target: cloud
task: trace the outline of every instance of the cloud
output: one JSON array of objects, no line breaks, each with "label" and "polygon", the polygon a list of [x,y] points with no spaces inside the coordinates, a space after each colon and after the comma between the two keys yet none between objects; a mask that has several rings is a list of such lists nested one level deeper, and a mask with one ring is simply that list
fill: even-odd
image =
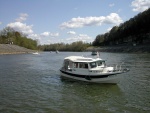
[{"label": "cloud", "polygon": [[[48,32],[44,32],[40,34],[31,34],[27,37],[38,40],[40,44],[45,44],[56,43],[60,42],[61,39],[57,38],[54,37],[59,37],[59,33],[52,33]],[[43,39],[43,37],[44,37],[44,38]]]},{"label": "cloud", "polygon": [[92,42],[93,41],[92,37],[91,37],[86,34],[80,34],[72,37],[66,38],[66,41],[64,42],[70,43],[78,41],[88,42]]},{"label": "cloud", "polygon": [[117,25],[123,22],[123,21],[119,16],[119,15],[115,13],[111,13],[110,15],[106,16],[104,20],[103,19],[103,23],[108,24],[113,24]]},{"label": "cloud", "polygon": [[0,22],[0,26],[2,23],[3,22]]},{"label": "cloud", "polygon": [[16,19],[16,22],[14,22],[7,24],[7,27],[10,27],[17,31],[21,32],[27,35],[31,35],[33,32],[32,27],[34,26],[32,25],[26,25],[26,23],[21,23],[26,20],[28,16],[29,15],[25,13],[21,13],[19,18]]},{"label": "cloud", "polygon": [[87,26],[97,26],[103,24],[117,24],[117,25],[121,23],[123,21],[120,16],[116,13],[111,13],[111,14],[105,17],[106,16],[94,17],[90,17],[80,18],[82,17],[72,18],[70,21],[62,23],[60,26],[61,29],[74,28],[79,28]]},{"label": "cloud", "polygon": [[16,19],[17,22],[22,22],[26,20],[28,16],[29,15],[25,13],[21,13],[19,18]]},{"label": "cloud", "polygon": [[134,8],[132,9],[133,11],[142,12],[150,7],[150,0],[134,0],[133,2],[132,0],[131,6]]},{"label": "cloud", "polygon": [[47,32],[43,32],[42,34],[41,32],[41,36],[48,37],[49,36],[54,37],[58,37],[59,35],[59,33],[55,33]]},{"label": "cloud", "polygon": [[51,37],[46,40],[43,40],[41,37],[40,40],[41,44],[48,44],[61,43],[70,43],[78,41],[88,42],[89,43],[93,41],[93,38],[89,36],[86,34],[78,34],[76,35],[70,35],[70,37],[66,38],[59,38],[61,37],[53,38]]},{"label": "cloud", "polygon": [[56,39],[48,39],[47,41],[43,41],[44,44],[52,44],[65,42],[65,40],[63,39],[58,39],[54,38]]},{"label": "cloud", "polygon": [[42,35],[40,36],[42,36],[46,37],[50,35],[50,32],[44,32],[40,34]]},{"label": "cloud", "polygon": [[41,39],[40,35],[36,34],[31,34],[27,37],[34,39]]},{"label": "cloud", "polygon": [[75,35],[77,33],[73,31],[69,31],[69,32],[66,33],[69,34]]},{"label": "cloud", "polygon": [[58,37],[59,35],[59,33],[50,33],[50,36],[53,37]]},{"label": "cloud", "polygon": [[19,31],[27,35],[32,34],[33,33],[32,26],[33,25],[26,25],[25,23],[17,22],[12,22],[14,23],[10,23],[6,26],[9,27],[10,27],[17,31]]},{"label": "cloud", "polygon": [[112,7],[116,4],[113,3],[108,5],[110,6],[108,7]]}]

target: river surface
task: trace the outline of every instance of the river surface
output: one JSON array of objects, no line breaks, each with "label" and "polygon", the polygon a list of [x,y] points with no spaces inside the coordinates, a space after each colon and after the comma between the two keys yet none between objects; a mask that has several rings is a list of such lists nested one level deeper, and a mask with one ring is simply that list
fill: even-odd
[{"label": "river surface", "polygon": [[94,84],[82,82],[66,80],[61,79],[59,70],[62,65],[64,57],[72,55],[77,55],[90,56],[91,52],[61,52],[57,54],[53,52],[51,53],[47,52],[43,52],[38,55],[29,54],[7,55],[0,55],[0,113],[150,113],[150,54],[137,54],[115,53],[100,53],[100,58],[105,59],[107,64],[111,64],[124,62],[130,71],[121,75],[120,81],[117,85],[111,84]]}]

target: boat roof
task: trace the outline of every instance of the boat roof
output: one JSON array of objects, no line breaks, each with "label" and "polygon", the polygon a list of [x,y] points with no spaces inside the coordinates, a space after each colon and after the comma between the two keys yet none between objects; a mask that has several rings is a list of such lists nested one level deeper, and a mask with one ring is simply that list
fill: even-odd
[{"label": "boat roof", "polygon": [[66,57],[65,60],[69,60],[73,62],[88,62],[101,61],[99,60],[104,61],[106,61],[100,58],[92,58],[80,56],[68,56],[70,57]]}]

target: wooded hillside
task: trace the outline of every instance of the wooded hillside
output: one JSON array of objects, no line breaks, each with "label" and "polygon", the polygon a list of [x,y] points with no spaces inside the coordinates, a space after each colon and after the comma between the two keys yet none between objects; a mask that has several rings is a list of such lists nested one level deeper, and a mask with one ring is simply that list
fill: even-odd
[{"label": "wooded hillside", "polygon": [[97,35],[95,39],[92,44],[94,46],[102,46],[119,45],[137,45],[150,44],[150,7],[149,9],[141,13],[140,13],[133,18],[132,18],[127,21],[123,23],[118,26],[114,26],[110,31],[104,34],[101,34]]}]

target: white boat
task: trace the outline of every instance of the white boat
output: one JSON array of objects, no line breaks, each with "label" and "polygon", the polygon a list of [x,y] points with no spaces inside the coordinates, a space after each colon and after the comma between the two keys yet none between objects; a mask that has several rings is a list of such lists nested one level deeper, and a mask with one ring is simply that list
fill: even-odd
[{"label": "white boat", "polygon": [[56,49],[56,53],[59,53],[58,49],[57,51]]},{"label": "white boat", "polygon": [[97,55],[97,52],[96,51],[92,51],[91,55]]},{"label": "white boat", "polygon": [[31,54],[38,55],[39,53],[39,52],[35,52]]},{"label": "white boat", "polygon": [[106,66],[105,60],[104,60],[100,58],[90,58],[79,56],[69,56],[64,59],[64,61],[63,65],[60,70],[61,74],[61,77],[69,78],[82,81],[98,83],[111,83],[115,84],[118,83],[120,76],[121,75],[117,75],[123,73],[130,71],[126,68],[122,68],[122,65],[117,65],[113,67],[114,66]]}]

